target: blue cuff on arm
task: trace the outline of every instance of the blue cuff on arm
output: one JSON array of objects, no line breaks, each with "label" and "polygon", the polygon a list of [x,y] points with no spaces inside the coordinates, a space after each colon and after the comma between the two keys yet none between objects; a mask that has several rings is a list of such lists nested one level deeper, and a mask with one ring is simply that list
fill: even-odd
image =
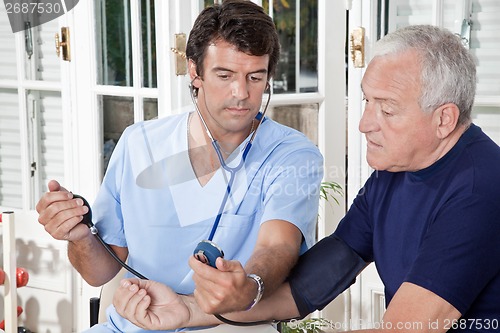
[{"label": "blue cuff on arm", "polygon": [[322,309],[341,293],[355,282],[356,277],[367,264],[363,259],[342,240],[335,235],[331,235],[323,239],[300,257],[298,262],[292,271],[288,279],[293,297],[300,314],[302,318],[314,311]]}]

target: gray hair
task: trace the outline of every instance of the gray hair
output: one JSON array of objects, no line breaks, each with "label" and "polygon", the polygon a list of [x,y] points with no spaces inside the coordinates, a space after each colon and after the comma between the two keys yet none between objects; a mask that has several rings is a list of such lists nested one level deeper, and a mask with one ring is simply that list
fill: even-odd
[{"label": "gray hair", "polygon": [[467,125],[471,122],[471,113],[476,91],[476,66],[473,57],[463,45],[460,37],[445,29],[430,25],[415,25],[402,28],[390,33],[377,42],[374,49],[374,57],[400,53],[416,49],[421,58],[421,95],[419,103],[424,112],[431,112],[440,106],[449,103],[454,103],[460,110],[458,124]]}]

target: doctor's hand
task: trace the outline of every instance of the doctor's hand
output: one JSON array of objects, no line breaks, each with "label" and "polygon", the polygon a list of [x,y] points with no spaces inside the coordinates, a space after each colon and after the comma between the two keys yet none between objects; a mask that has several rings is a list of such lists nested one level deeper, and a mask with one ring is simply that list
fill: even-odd
[{"label": "doctor's hand", "polygon": [[81,198],[73,199],[73,194],[60,185],[57,181],[51,180],[48,184],[49,192],[44,193],[36,206],[36,210],[39,214],[38,221],[53,238],[59,240],[63,240],[74,241],[82,239],[90,234],[89,229],[86,225],[80,223],[88,210]]},{"label": "doctor's hand", "polygon": [[240,262],[227,260],[221,258],[217,258],[216,263],[216,269],[199,261],[192,256],[188,262],[194,272],[193,277],[195,284],[194,296],[199,307],[205,312],[211,314],[221,314],[230,312],[247,310],[257,293],[257,285],[254,280],[248,278],[246,273]]},{"label": "doctor's hand", "polygon": [[122,280],[113,297],[113,303],[117,311],[120,315],[139,327],[149,330],[169,330],[187,326],[191,318],[191,314],[187,304],[194,302],[192,298],[180,296],[167,286],[161,283],[149,280],[142,280],[135,278],[131,278]]}]

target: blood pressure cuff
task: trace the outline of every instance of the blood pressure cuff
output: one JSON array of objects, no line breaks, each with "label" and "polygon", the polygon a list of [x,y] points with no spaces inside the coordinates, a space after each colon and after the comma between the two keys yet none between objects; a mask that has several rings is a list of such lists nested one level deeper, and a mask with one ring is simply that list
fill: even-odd
[{"label": "blood pressure cuff", "polygon": [[302,318],[316,310],[321,310],[346,289],[355,282],[356,277],[359,273],[367,264],[364,260],[341,239],[334,235],[330,235],[317,243],[300,257],[298,263],[291,272],[288,281],[290,285],[292,295]]}]

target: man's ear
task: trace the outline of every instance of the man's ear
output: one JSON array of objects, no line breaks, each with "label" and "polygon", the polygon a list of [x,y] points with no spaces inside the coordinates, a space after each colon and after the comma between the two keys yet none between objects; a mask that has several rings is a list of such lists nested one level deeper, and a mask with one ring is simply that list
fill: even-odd
[{"label": "man's ear", "polygon": [[197,72],[197,67],[193,60],[189,59],[188,62],[188,69],[190,77],[190,80],[195,88],[199,88],[200,86],[200,84],[196,78],[199,78],[199,76]]},{"label": "man's ear", "polygon": [[434,112],[434,116],[437,123],[437,133],[438,138],[443,139],[452,133],[457,127],[460,111],[456,104],[448,103],[441,106]]}]

